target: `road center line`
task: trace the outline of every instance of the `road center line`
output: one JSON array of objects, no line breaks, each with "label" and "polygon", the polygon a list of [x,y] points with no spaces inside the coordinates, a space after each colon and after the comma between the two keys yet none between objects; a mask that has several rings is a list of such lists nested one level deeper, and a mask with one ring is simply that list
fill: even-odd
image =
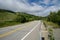
[{"label": "road center line", "polygon": [[0,38],[11,34],[17,31],[18,30],[24,29],[22,28],[18,28],[16,29],[11,31],[3,34],[0,34]]},{"label": "road center line", "polygon": [[[7,32],[3,34],[0,34],[0,38],[3,37],[4,37],[13,33],[19,30],[21,30],[25,28],[25,27],[20,28],[22,27],[18,28],[14,30]],[[27,27],[28,27],[28,26],[27,25]]]},{"label": "road center line", "polygon": [[[26,27],[21,27],[23,28],[18,28],[16,29],[3,34],[0,34],[0,38],[4,37],[13,33],[19,30],[21,30],[25,28]],[[37,25],[36,24],[36,26],[37,26]],[[34,27],[34,29],[35,29],[35,28]],[[32,31],[33,31],[33,30],[32,29]]]},{"label": "road center line", "polygon": [[21,40],[24,40],[35,28],[41,23],[38,23],[35,27],[26,34]]}]

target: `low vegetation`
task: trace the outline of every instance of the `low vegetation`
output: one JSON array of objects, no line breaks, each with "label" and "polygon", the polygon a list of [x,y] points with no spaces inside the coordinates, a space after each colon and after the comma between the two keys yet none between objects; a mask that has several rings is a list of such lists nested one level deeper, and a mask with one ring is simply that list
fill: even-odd
[{"label": "low vegetation", "polygon": [[52,22],[46,21],[42,21],[44,22],[46,27],[48,26],[52,26],[52,28],[60,28],[60,26],[57,24]]},{"label": "low vegetation", "polygon": [[55,40],[53,35],[53,31],[50,27],[48,30],[49,34],[48,36],[50,40]]}]

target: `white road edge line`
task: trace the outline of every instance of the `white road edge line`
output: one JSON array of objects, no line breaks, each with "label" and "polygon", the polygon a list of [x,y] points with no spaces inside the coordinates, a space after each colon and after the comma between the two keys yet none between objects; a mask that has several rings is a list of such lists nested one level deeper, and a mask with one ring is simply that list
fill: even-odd
[{"label": "white road edge line", "polygon": [[21,40],[24,40],[35,28],[41,23],[38,23],[35,27],[26,34]]}]

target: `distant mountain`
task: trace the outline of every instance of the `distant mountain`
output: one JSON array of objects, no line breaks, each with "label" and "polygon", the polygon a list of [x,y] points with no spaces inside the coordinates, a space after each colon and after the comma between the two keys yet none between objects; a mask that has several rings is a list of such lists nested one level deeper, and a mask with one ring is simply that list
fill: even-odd
[{"label": "distant mountain", "polygon": [[15,12],[7,10],[1,9],[0,10],[0,21],[8,21],[13,20],[16,16],[16,15],[12,13],[16,13]]},{"label": "distant mountain", "polygon": [[0,12],[5,12],[16,13],[10,10],[0,9]]}]

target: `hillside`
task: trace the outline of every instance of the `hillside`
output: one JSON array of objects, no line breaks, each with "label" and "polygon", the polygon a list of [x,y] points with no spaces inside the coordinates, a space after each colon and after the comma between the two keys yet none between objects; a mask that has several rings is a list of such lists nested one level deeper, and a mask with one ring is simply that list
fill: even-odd
[{"label": "hillside", "polygon": [[11,25],[15,25],[21,23],[27,22],[35,20],[39,20],[40,18],[40,17],[32,15],[22,12],[15,12],[8,10],[0,9],[0,27],[10,26]]}]

